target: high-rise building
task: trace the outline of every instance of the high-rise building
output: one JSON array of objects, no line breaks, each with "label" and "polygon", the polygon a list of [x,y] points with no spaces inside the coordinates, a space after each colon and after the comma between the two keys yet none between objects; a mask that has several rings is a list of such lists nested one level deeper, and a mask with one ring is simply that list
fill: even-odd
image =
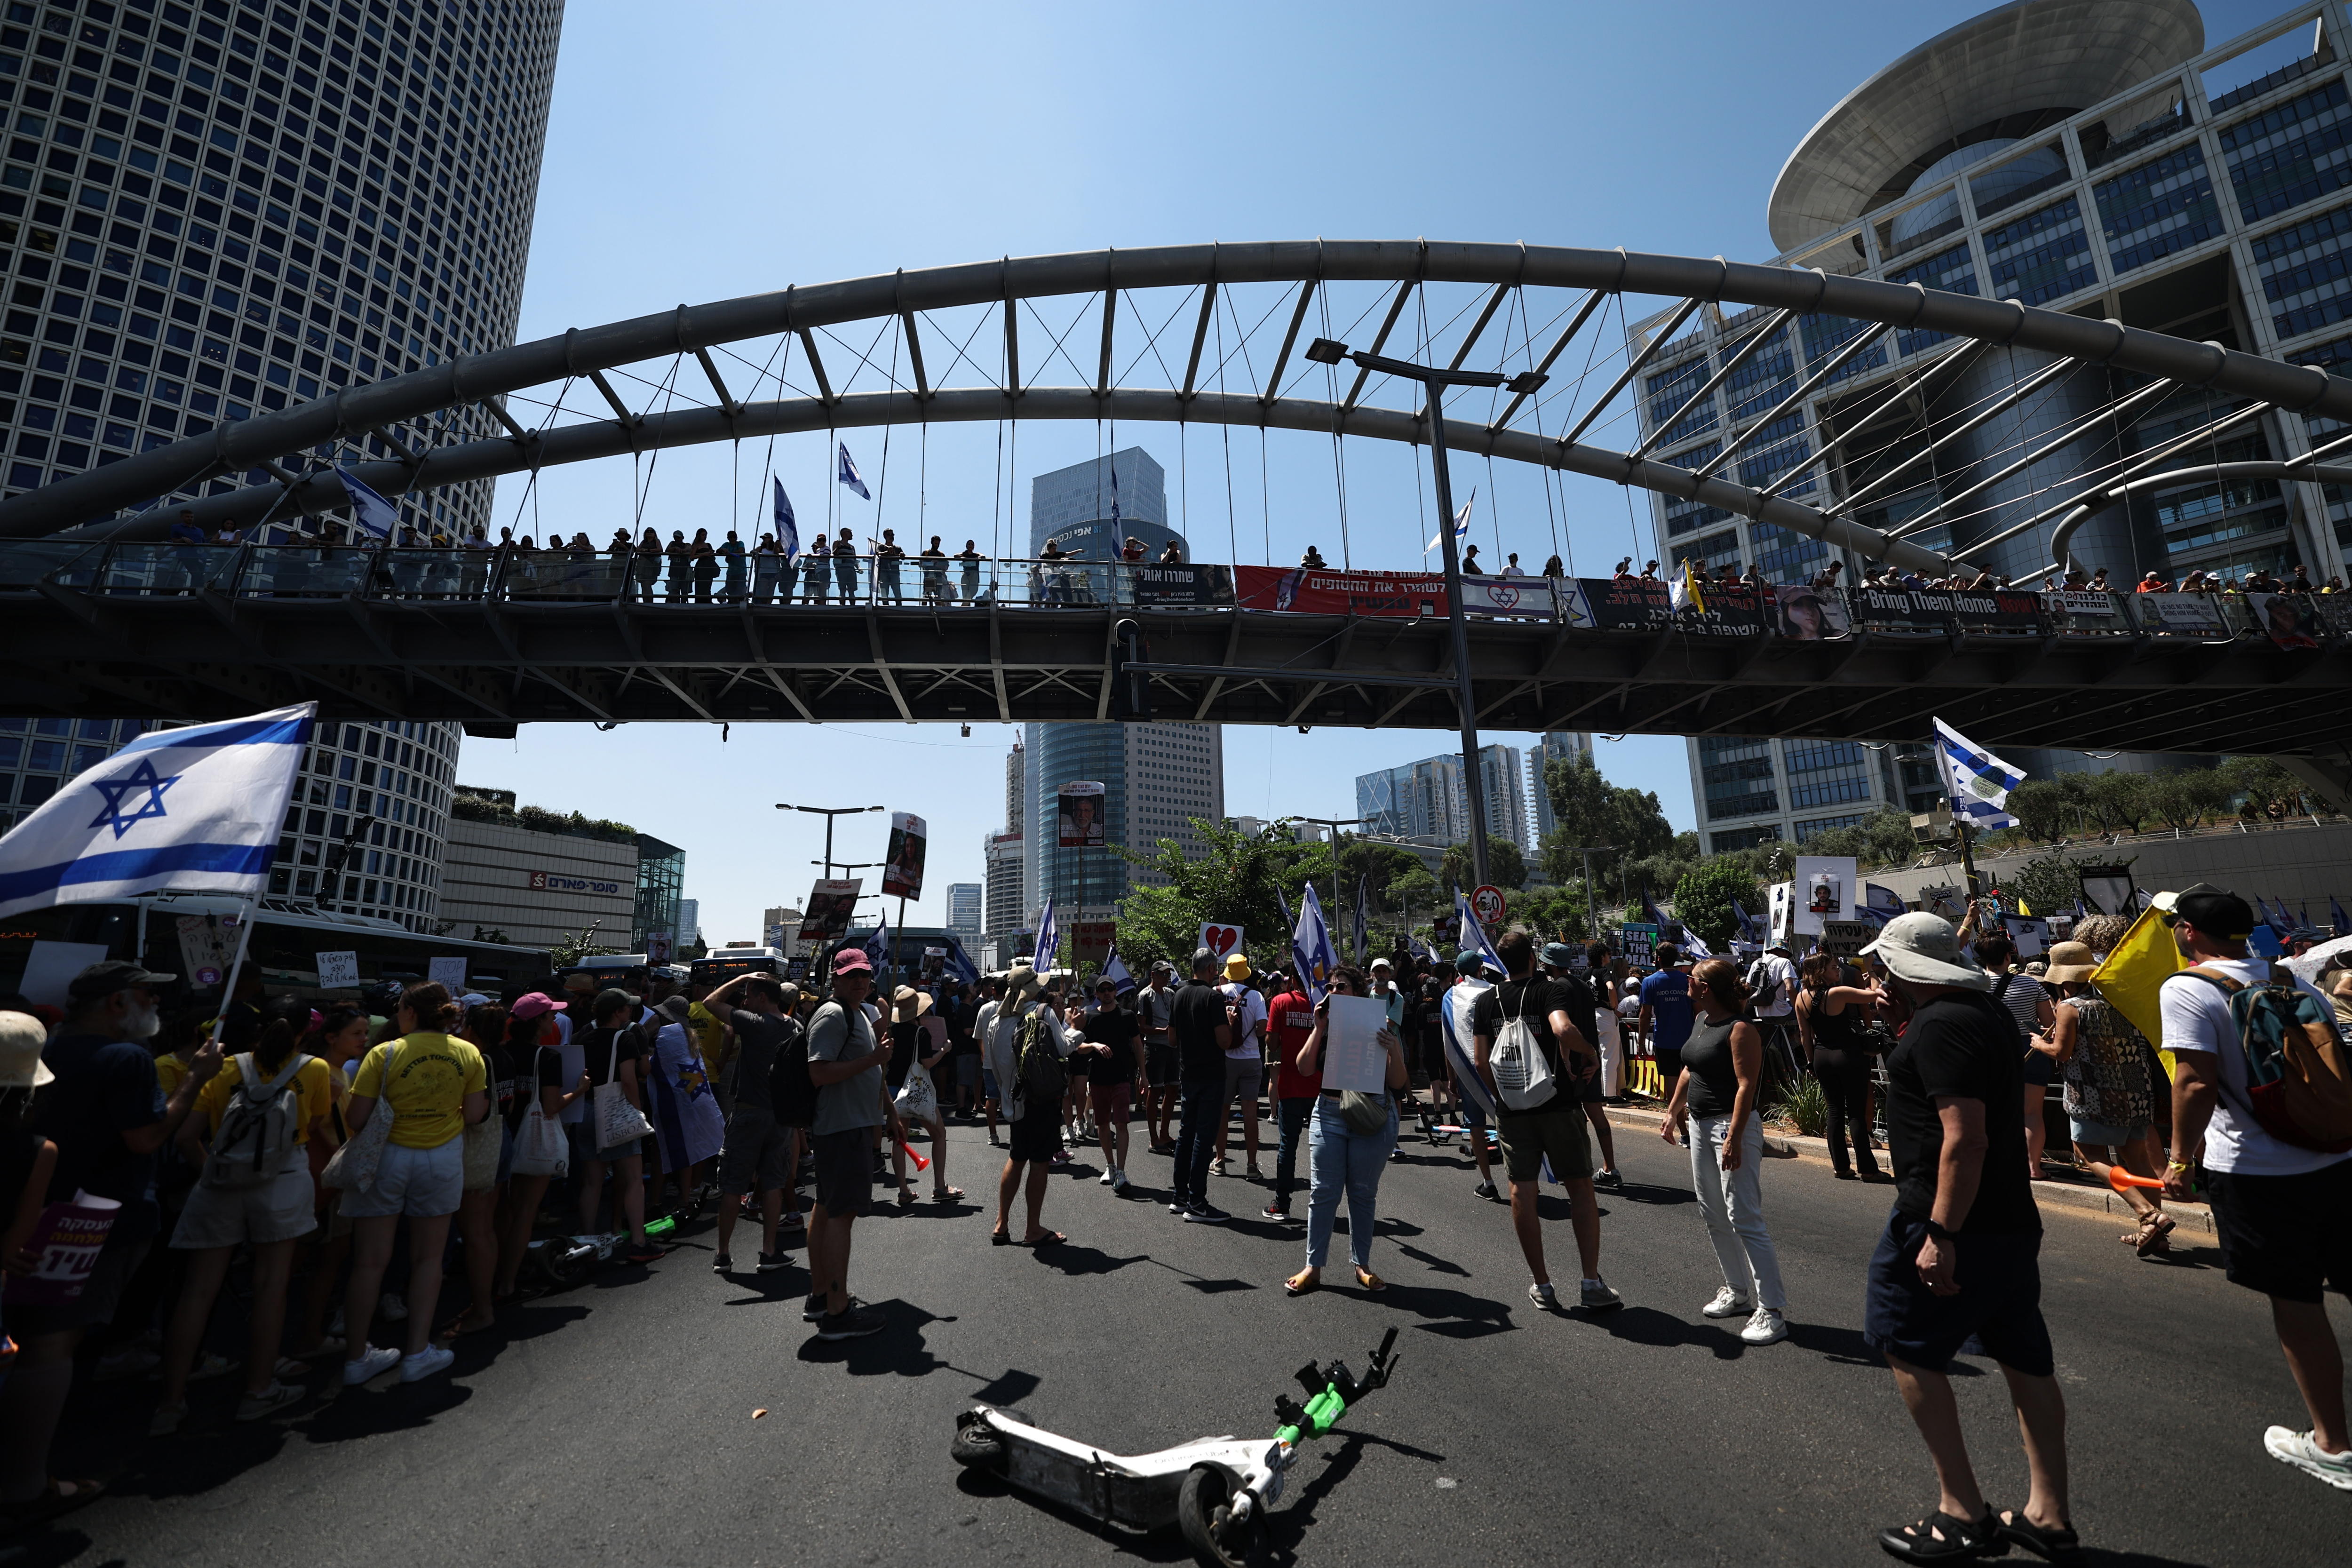
[{"label": "high-rise building", "polygon": [[1529,802],[1529,830],[1528,853],[1531,859],[1545,839],[1558,826],[1546,779],[1547,767],[1554,761],[1571,762],[1592,754],[1592,740],[1590,732],[1547,731],[1537,745],[1527,751],[1527,786]]},{"label": "high-rise building", "polygon": [[[1149,857],[1162,840],[1173,840],[1190,856],[1204,847],[1191,822],[1223,819],[1221,726],[1156,721],[1150,724],[1064,723],[1027,725],[1027,793],[1024,915],[1036,914],[1050,893],[1060,910],[1108,908],[1121,900],[1132,886],[1159,885],[1165,878],[1111,853],[1110,844]],[[1104,785],[1106,848],[1063,848],[1058,845],[1057,796],[1062,784],[1097,781]]]},{"label": "high-rise building", "polygon": [[456,723],[406,721],[362,723],[319,721],[295,784],[270,874],[268,892],[292,902],[395,920],[414,931],[433,931],[441,921],[444,851],[463,727]]},{"label": "high-rise building", "polygon": [[1037,554],[1050,541],[1064,551],[1095,562],[1117,559],[1126,538],[1138,538],[1156,561],[1170,542],[1184,543],[1168,526],[1163,468],[1140,447],[1131,447],[1034,478],[1030,549]]},{"label": "high-rise building", "polygon": [[[1932,37],[1847,94],[1808,134],[1777,177],[1767,212],[1780,266],[1923,286],[2098,318],[2332,370],[2352,363],[2352,155],[2344,6],[2305,5],[2210,50],[2191,0],[2019,0]],[[2095,479],[2233,413],[2247,416],[2193,446],[2197,464],[2293,458],[2344,428],[2338,422],[2082,364],[2014,395],[2057,363],[2050,356],[1844,319],[1706,306],[1642,368],[1638,414],[1661,461],[1696,469],[1729,456],[1723,473],[1947,551],[1984,544],[1983,563],[2010,576],[2035,576],[2050,559],[2051,526]],[[2352,537],[2352,486],[2219,478],[2144,489],[2074,535],[2073,560],[2116,579],[2305,565],[2315,581],[2340,574]],[[1935,795],[1924,757],[1835,740],[1791,742],[1730,736],[1690,742],[1702,837],[1711,851],[1811,834]],[[1659,554],[1674,563],[1752,563],[1770,581],[1803,581],[1833,553],[1823,542],[1687,500],[1652,496]],[[2035,773],[2153,763],[2020,750],[2003,755]],[[1662,321],[1632,323],[1634,352],[1652,347]],[[1853,354],[1801,399],[1791,395],[1849,348]],[[2154,400],[2097,417],[2144,389]]]},{"label": "high-rise building", "polygon": [[762,913],[761,939],[762,945],[782,948],[787,947],[796,940],[803,911],[800,907],[777,906],[765,909]]},{"label": "high-rise building", "polygon": [[679,903],[677,941],[680,946],[701,941],[698,913],[698,900],[680,899]]},{"label": "high-rise building", "polygon": [[1006,830],[1018,832],[1024,818],[1026,797],[1024,763],[1026,756],[1024,738],[1016,736],[1004,765],[1004,823]]},{"label": "high-rise building", "polygon": [[648,935],[667,934],[674,955],[682,944],[680,926],[685,850],[642,832],[635,837],[638,851],[636,894],[629,951],[644,952]]},{"label": "high-rise building", "polygon": [[985,908],[985,888],[983,883],[952,883],[947,887],[947,928],[960,935],[978,936],[982,931]]},{"label": "high-rise building", "polygon": [[128,721],[0,718],[0,832],[4,832],[34,808],[48,800],[66,780],[95,765],[151,726],[142,721]]},{"label": "high-rise building", "polygon": [[985,875],[984,931],[992,936],[1022,930],[1027,910],[1022,833],[1014,829],[991,835],[985,847]]},{"label": "high-rise building", "polygon": [[[1471,826],[1461,757],[1449,753],[1356,777],[1357,808],[1363,833],[1386,837],[1435,839],[1447,844],[1467,841]],[[1531,856],[1530,820],[1518,752],[1511,747],[1494,743],[1480,749],[1479,764],[1487,836],[1492,839],[1508,840]]]}]

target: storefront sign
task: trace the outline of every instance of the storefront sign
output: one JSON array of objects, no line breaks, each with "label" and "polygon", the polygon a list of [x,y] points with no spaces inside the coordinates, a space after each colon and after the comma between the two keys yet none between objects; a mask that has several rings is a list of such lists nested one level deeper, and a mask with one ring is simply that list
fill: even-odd
[{"label": "storefront sign", "polygon": [[530,873],[529,885],[531,890],[557,891],[602,895],[617,895],[623,890],[619,881],[581,878],[557,872],[535,871]]}]

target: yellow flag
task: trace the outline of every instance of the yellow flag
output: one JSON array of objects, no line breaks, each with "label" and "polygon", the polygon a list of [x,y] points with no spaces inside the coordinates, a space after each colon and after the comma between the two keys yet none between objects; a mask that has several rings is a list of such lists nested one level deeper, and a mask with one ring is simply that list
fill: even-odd
[{"label": "yellow flag", "polygon": [[2100,995],[2125,1016],[2150,1043],[2156,1046],[2168,1076],[2174,1070],[2171,1053],[2161,1050],[2162,1033],[2158,994],[2165,980],[2188,966],[2157,909],[2145,909],[2091,977]]}]

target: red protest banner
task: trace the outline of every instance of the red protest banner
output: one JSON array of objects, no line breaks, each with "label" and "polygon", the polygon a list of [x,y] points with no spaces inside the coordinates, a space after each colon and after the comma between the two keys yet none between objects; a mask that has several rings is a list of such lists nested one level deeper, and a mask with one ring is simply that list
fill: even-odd
[{"label": "red protest banner", "polygon": [[1236,565],[1234,570],[1237,602],[1242,607],[1323,614],[1402,617],[1445,615],[1448,606],[1444,577],[1436,574],[1410,574]]}]

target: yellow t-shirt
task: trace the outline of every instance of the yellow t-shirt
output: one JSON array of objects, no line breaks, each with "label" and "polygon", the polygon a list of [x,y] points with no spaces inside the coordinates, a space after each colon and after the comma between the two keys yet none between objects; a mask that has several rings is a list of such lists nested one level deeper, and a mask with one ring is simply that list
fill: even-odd
[{"label": "yellow t-shirt", "polygon": [[698,1039],[701,1056],[707,1068],[714,1068],[719,1064],[724,1027],[720,1020],[700,1002],[689,1003],[688,1026]]},{"label": "yellow t-shirt", "polygon": [[157,1057],[154,1063],[160,1090],[167,1101],[187,1072],[189,1064],[175,1053],[166,1052]]},{"label": "yellow t-shirt", "polygon": [[[311,1122],[328,1113],[331,1101],[331,1070],[323,1059],[313,1057],[296,1073],[294,1081],[298,1097],[299,1127],[297,1142],[307,1143]],[[195,1106],[207,1117],[211,1130],[216,1134],[232,1096],[244,1080],[233,1056],[199,1092]],[[270,1075],[256,1069],[265,1082]]]},{"label": "yellow t-shirt", "polygon": [[382,1114],[385,1103],[397,1115],[388,1140],[400,1147],[435,1149],[460,1134],[464,1128],[463,1101],[466,1094],[487,1089],[487,1063],[478,1048],[465,1040],[436,1032],[419,1031],[370,1050],[352,1086],[352,1094],[382,1100],[374,1114]]}]

